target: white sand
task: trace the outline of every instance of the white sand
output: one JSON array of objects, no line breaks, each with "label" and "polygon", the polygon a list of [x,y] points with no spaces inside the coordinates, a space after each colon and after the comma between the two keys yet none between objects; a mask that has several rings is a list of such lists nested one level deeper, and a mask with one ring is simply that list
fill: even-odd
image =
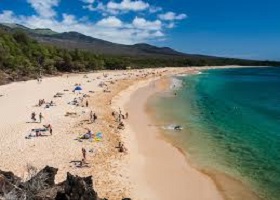
[{"label": "white sand", "polygon": [[[108,123],[115,123],[110,119],[105,118],[112,112],[108,104],[109,100],[114,93],[118,93],[121,88],[128,86],[120,84],[126,79],[130,79],[132,84],[137,79],[141,79],[144,74],[154,71],[148,69],[140,71],[117,71],[87,74],[88,78],[84,78],[83,74],[49,78],[44,78],[41,84],[33,80],[32,81],[13,83],[8,85],[0,86],[0,169],[7,171],[12,171],[20,177],[24,177],[27,164],[32,165],[40,169],[47,165],[59,168],[58,175],[55,177],[57,182],[64,180],[66,176],[66,172],[83,176],[93,175],[95,185],[100,196],[112,199],[118,199],[121,197],[127,197],[129,185],[128,178],[122,164],[125,160],[119,154],[113,145],[117,145],[118,136],[115,129],[108,127]],[[92,96],[88,99],[90,103],[90,108],[73,106],[68,104],[73,98],[82,96],[72,92],[76,83],[81,83],[84,92]],[[105,139],[101,142],[83,142],[81,143],[74,139],[81,134],[86,132],[85,128],[89,128],[95,133],[102,131]],[[51,124],[53,128],[53,134],[51,137],[47,131],[46,137],[36,137],[29,139],[25,139],[32,129],[39,128],[47,124]],[[87,153],[88,160],[90,164],[90,168],[77,169],[71,161],[81,160],[82,157],[81,148],[84,147],[88,150],[93,149],[94,153]],[[112,93],[102,93],[103,88],[97,86],[102,81],[114,81],[116,80],[123,80],[112,86],[107,82],[110,91],[113,88]],[[37,107],[39,99],[45,99],[46,102],[54,101],[57,106],[46,109],[43,107]],[[44,118],[42,123],[30,123],[31,112],[36,112],[37,116],[41,112]],[[97,113],[98,119],[96,124],[88,124],[85,120],[89,119],[89,115],[90,109]],[[75,112],[79,115],[75,118],[65,117],[66,112]],[[54,95],[59,92],[64,94],[61,98],[54,98]],[[103,73],[109,74],[109,77],[103,77]],[[156,71],[163,71],[163,68]],[[94,94],[88,92],[95,91]],[[130,84],[129,81],[125,84]],[[66,89],[70,91],[63,91]]]},{"label": "white sand", "polygon": [[[151,74],[142,82],[143,74],[150,72],[166,72],[162,74],[197,72],[197,68],[187,69],[163,69],[154,70],[105,72],[110,75],[104,78],[101,73],[87,74],[88,78],[84,78],[83,74],[49,78],[44,78],[43,82],[39,84],[35,81],[19,82],[0,87],[0,170],[12,171],[19,176],[24,176],[27,163],[40,169],[46,165],[59,168],[57,182],[63,180],[68,172],[82,176],[93,175],[95,186],[99,195],[112,200],[130,196],[134,199],[142,200],[147,199],[157,200],[174,199],[213,199],[217,200],[221,198],[215,186],[211,180],[191,167],[177,149],[158,138],[159,134],[156,129],[148,127],[149,118],[143,110],[147,97],[154,92],[142,90],[143,94],[135,93],[138,89],[147,85],[158,76]],[[111,109],[108,105],[109,100],[124,89],[114,100],[112,106],[116,111],[120,106],[123,110],[125,106],[130,100],[129,111],[137,114],[130,117],[125,131],[121,132],[107,125],[115,123],[110,116]],[[71,106],[66,103],[81,95],[72,93],[76,83],[81,83],[84,92],[92,96],[88,99],[90,103],[90,108]],[[105,139],[99,143],[87,143],[74,140],[80,134],[85,132],[84,128],[89,128],[95,132],[102,131]],[[32,128],[41,128],[44,123],[53,125],[53,136],[31,138],[25,139]],[[73,166],[69,161],[82,160],[81,147],[88,149],[94,148],[94,153],[88,155],[91,167],[87,169],[80,169]],[[98,87],[100,81],[123,80],[114,85],[108,84],[112,94],[102,93],[102,88]],[[119,154],[114,146],[120,138],[130,150],[127,155]],[[58,105],[47,109],[35,106],[39,99],[44,99],[48,102],[52,100]],[[42,124],[36,123],[26,123],[31,121],[30,116],[32,112],[42,113],[44,117]],[[85,123],[91,109],[98,114],[98,122],[94,124]],[[65,117],[66,112],[75,112],[79,115],[75,118]],[[63,98],[52,98],[58,92],[64,93]],[[90,90],[96,92],[93,94],[89,93]],[[132,85],[129,89],[125,88]]]},{"label": "white sand", "polygon": [[[167,200],[174,199],[213,200],[218,200],[223,199],[213,181],[207,176],[193,168],[186,160],[183,154],[177,149],[162,139],[160,134],[157,128],[149,126],[151,120],[145,110],[147,99],[153,94],[160,90],[155,85],[155,79],[139,82],[121,93],[115,100],[114,104],[129,112],[129,123],[124,134],[124,140],[130,152],[130,159],[129,166],[132,183],[134,189],[132,192],[132,198],[142,200]],[[186,73],[197,73],[197,68],[192,68],[184,71]]]},{"label": "white sand", "polygon": [[[77,134],[72,134],[72,127],[85,116],[87,117],[90,109],[68,105],[67,103],[79,95],[72,93],[76,83],[82,84],[83,92],[90,94],[92,96],[97,95],[88,93],[89,90],[98,91],[103,89],[97,86],[101,81],[122,79],[126,77],[121,71],[112,73],[108,78],[104,78],[101,73],[91,74],[86,75],[90,78],[83,78],[84,74],[76,75],[69,75],[69,78],[65,75],[61,77],[46,78],[39,84],[35,81],[20,82],[2,86],[0,86],[0,94],[3,95],[0,99],[0,144],[0,169],[5,170],[10,170],[21,176],[25,170],[26,164],[30,164],[40,168],[46,165],[54,166],[59,168],[58,181],[65,177],[65,170],[69,170],[70,172],[77,173],[75,169],[69,169],[69,161],[81,159],[81,144],[75,141]],[[34,128],[40,128],[44,124],[50,124],[53,126],[53,136],[28,139],[24,138]],[[45,110],[43,107],[35,107],[39,99],[44,99],[48,102],[52,100],[58,105]],[[42,112],[44,119],[42,124],[36,123],[26,123],[31,121],[30,117],[32,112],[36,112],[38,120],[38,114]],[[80,116],[76,118],[65,117],[66,112],[77,112]],[[62,98],[52,98],[58,92],[65,93]],[[64,92],[65,88],[70,92]],[[98,77],[102,77],[101,79],[95,79]],[[91,82],[86,81],[91,80]]]}]

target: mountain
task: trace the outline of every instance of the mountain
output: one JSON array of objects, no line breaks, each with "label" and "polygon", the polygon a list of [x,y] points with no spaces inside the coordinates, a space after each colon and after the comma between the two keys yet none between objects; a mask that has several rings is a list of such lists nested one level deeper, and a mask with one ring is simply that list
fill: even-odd
[{"label": "mountain", "polygon": [[35,33],[41,35],[53,35],[58,34],[58,33],[51,30],[52,29],[44,28],[36,28],[38,29],[33,29],[33,33]]},{"label": "mountain", "polygon": [[6,26],[6,28],[19,29],[26,30],[30,29],[24,26],[19,24],[9,23],[1,23],[1,25]]},{"label": "mountain", "polygon": [[135,62],[142,65],[147,65],[146,61],[164,64],[169,67],[173,62],[173,65],[180,62],[180,66],[193,65],[201,66],[202,65],[227,65],[264,66],[280,66],[280,62],[268,61],[259,61],[242,59],[218,57],[213,56],[190,54],[180,52],[168,47],[159,47],[144,43],[129,45],[119,44],[99,39],[76,32],[67,32],[59,33],[47,28],[43,28],[31,29],[19,24],[0,23],[0,28],[6,32],[13,33],[20,31],[24,32],[30,37],[36,40],[40,43],[45,44],[52,45],[62,49],[73,50],[77,49],[93,53],[98,55],[124,57],[129,58],[133,64]]},{"label": "mountain", "polygon": [[128,45],[118,44],[99,39],[84,35],[80,33],[76,32],[68,32],[58,33],[50,29],[31,29],[18,24],[13,24],[1,23],[0,28],[4,29],[7,31],[12,32],[20,30],[26,33],[31,37],[42,43],[54,45],[58,47],[70,49],[80,49],[92,52],[98,54],[112,55],[133,56],[138,56],[161,57],[176,57],[197,56],[183,53],[176,51],[168,47],[158,47],[144,43],[132,45]]},{"label": "mountain", "polygon": [[31,29],[18,24],[0,24],[0,85],[13,81],[26,80],[37,77],[41,72],[47,75],[52,75],[61,72],[86,72],[94,70],[108,70],[134,68],[169,67],[204,66],[219,66],[232,65],[255,66],[280,66],[280,62],[266,61],[259,61],[218,57],[187,54],[176,51],[168,47],[158,47],[144,43],[132,45],[128,45],[118,44],[95,38],[76,32],[70,32],[58,33],[52,30],[43,28],[37,29]]}]

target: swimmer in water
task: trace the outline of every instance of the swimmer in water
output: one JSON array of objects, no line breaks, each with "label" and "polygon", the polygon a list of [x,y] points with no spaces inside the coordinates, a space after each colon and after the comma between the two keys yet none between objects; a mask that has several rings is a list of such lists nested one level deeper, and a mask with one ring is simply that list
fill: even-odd
[{"label": "swimmer in water", "polygon": [[177,125],[179,126],[175,126],[174,129],[175,130],[181,130],[182,129],[181,126]]}]

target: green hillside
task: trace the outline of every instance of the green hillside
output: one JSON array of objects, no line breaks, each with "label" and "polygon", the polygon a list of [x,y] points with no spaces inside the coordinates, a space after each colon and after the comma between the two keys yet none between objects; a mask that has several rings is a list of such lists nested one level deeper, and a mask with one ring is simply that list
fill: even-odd
[{"label": "green hillside", "polygon": [[[44,75],[50,75],[62,72],[83,72],[95,70],[109,69],[125,69],[128,67],[135,68],[156,67],[177,66],[175,67],[188,66],[223,65],[248,65],[255,66],[259,65],[280,66],[279,62],[241,60],[237,59],[220,58],[204,56],[192,56],[183,54],[178,52],[178,55],[174,50],[167,48],[160,48],[145,44],[132,45],[132,47],[147,53],[148,54],[130,55],[111,55],[99,54],[79,49],[78,48],[69,50],[52,45],[40,43],[36,40],[32,38],[24,31],[17,29],[12,31],[6,27],[0,27],[0,84],[4,84],[12,81],[25,80],[32,78],[36,78],[41,71]],[[94,39],[87,36],[82,36],[78,33],[74,33],[75,37],[78,35],[81,39],[93,40]],[[47,30],[48,34],[53,34],[54,32]],[[67,37],[73,37],[73,34],[68,34]]]}]

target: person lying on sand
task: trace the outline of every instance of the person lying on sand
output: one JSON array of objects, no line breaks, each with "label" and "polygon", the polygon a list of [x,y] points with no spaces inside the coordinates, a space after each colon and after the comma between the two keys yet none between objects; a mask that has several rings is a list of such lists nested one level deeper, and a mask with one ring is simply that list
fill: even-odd
[{"label": "person lying on sand", "polygon": [[43,133],[49,130],[46,128],[37,128],[35,129],[31,129],[31,131],[28,136],[24,137],[27,139],[31,139],[31,137],[36,137],[43,136]]},{"label": "person lying on sand", "polygon": [[36,130],[36,137],[42,136],[41,132],[38,130]]},{"label": "person lying on sand", "polygon": [[93,134],[91,130],[90,129],[86,129],[88,130],[87,133],[86,133],[79,139],[92,139],[94,135]]},{"label": "person lying on sand", "polygon": [[86,162],[85,159],[80,160],[82,161],[78,160],[80,161],[72,161],[69,163],[74,163],[75,167],[81,168],[86,167],[91,167],[88,165],[90,164]]},{"label": "person lying on sand", "polygon": [[65,116],[67,117],[70,116],[77,116],[77,112],[66,112]]}]

